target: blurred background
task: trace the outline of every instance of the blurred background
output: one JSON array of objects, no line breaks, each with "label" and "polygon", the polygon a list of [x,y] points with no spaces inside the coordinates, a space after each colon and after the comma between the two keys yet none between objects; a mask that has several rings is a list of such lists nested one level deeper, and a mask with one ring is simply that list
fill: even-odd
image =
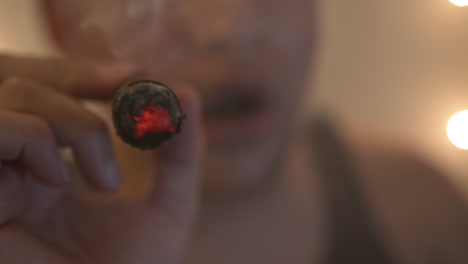
[{"label": "blurred background", "polygon": [[[324,45],[315,100],[332,107],[347,118],[398,137],[420,148],[424,155],[452,178],[468,199],[468,151],[455,147],[448,139],[446,129],[448,120],[457,112],[468,109],[468,6],[460,7],[447,0],[398,0],[386,1],[364,0],[324,0]],[[468,140],[468,119],[458,128],[462,140]],[[451,0],[460,4],[464,2],[468,5],[468,0]]]},{"label": "blurred background", "polygon": [[[320,60],[313,81],[315,92],[310,100],[311,108],[330,108],[345,119],[368,126],[374,129],[403,139],[410,144],[418,147],[437,167],[446,172],[468,200],[468,150],[461,149],[452,144],[447,136],[447,122],[457,112],[468,109],[468,7],[456,6],[468,1],[461,0],[398,0],[386,1],[364,0],[321,0],[322,6],[323,35]],[[55,51],[43,29],[42,21],[35,0],[0,0],[0,52],[7,51],[21,54],[54,55]],[[462,140],[468,141],[468,120],[454,127]]]}]

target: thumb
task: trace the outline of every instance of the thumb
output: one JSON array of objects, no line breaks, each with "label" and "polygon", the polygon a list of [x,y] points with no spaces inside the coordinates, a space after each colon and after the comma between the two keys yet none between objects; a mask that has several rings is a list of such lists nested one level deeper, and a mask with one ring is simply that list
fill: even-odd
[{"label": "thumb", "polygon": [[197,204],[198,199],[200,176],[201,164],[204,151],[204,139],[202,132],[201,104],[199,96],[193,88],[189,86],[180,86],[173,90],[178,96],[181,105],[182,111],[186,114],[181,133],[174,138],[168,145],[157,151],[158,176],[150,196],[150,201],[152,204],[170,211],[171,214],[192,216]]}]

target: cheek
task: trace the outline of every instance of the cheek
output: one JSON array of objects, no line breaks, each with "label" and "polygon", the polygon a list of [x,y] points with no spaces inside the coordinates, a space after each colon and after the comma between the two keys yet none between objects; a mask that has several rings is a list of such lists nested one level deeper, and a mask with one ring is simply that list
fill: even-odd
[{"label": "cheek", "polygon": [[274,86],[281,86],[290,90],[300,90],[308,74],[310,64],[312,60],[312,47],[308,47],[300,43],[304,40],[298,38],[288,41],[281,39],[274,38],[268,43],[253,57],[251,59],[249,68],[256,72],[260,77],[271,81]]}]

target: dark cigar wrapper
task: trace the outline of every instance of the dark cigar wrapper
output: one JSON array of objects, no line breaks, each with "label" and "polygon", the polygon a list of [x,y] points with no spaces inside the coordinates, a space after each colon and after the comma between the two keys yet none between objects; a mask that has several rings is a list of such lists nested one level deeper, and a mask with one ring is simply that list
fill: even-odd
[{"label": "dark cigar wrapper", "polygon": [[[185,116],[182,114],[180,104],[174,92],[167,86],[159,82],[150,80],[137,80],[124,85],[116,91],[113,102],[112,111],[114,126],[121,139],[127,143],[133,146],[144,150],[157,148],[167,144],[172,137],[180,132],[183,120]],[[153,132],[146,134],[142,137],[136,137],[137,122],[133,117],[140,115],[146,109],[151,106],[169,110],[168,120],[174,127],[174,131],[169,131]]]}]

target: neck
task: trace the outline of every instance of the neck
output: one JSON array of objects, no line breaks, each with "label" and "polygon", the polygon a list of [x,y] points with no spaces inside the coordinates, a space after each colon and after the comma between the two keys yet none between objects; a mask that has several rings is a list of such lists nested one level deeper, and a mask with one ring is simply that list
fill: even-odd
[{"label": "neck", "polygon": [[320,258],[322,239],[323,235],[320,231],[322,215],[318,177],[312,177],[315,173],[309,162],[310,157],[302,144],[295,144],[291,149],[284,167],[278,177],[273,177],[268,186],[246,199],[226,202],[214,201],[203,201],[199,219],[195,229],[190,259],[194,260],[193,263],[243,263],[247,264],[252,263],[258,264],[267,263],[310,263]]}]

